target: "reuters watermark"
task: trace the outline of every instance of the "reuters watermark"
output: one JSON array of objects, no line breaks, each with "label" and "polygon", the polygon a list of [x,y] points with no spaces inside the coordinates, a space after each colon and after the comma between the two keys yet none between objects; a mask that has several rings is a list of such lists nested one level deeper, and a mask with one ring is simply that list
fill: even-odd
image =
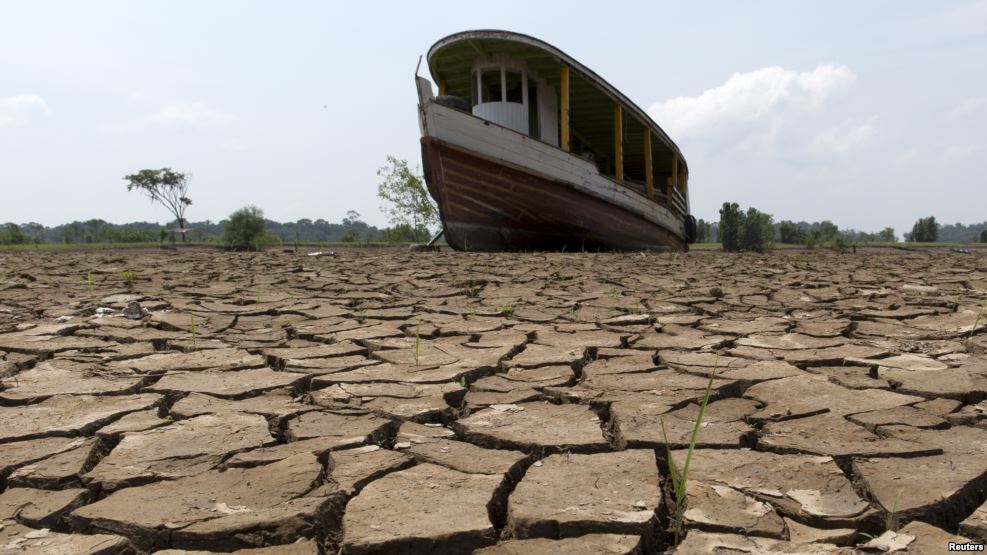
[{"label": "reuters watermark", "polygon": [[981,552],[985,551],[985,543],[966,543],[948,542],[947,546],[948,552]]}]

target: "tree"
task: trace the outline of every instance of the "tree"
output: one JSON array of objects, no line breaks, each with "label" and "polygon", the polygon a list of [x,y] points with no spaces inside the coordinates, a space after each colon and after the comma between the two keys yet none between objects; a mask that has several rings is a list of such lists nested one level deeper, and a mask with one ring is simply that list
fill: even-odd
[{"label": "tree", "polygon": [[803,244],[805,239],[804,234],[794,222],[786,220],[779,223],[779,234],[781,243],[792,244]]},{"label": "tree", "polygon": [[897,238],[894,229],[891,227],[887,227],[878,233],[878,237],[881,242],[897,242]]},{"label": "tree", "polygon": [[740,250],[740,245],[739,241],[743,214],[740,210],[738,203],[733,203],[725,202],[720,210],[720,219],[718,229],[718,234],[723,250],[730,252]]},{"label": "tree", "polygon": [[342,221],[342,224],[347,227],[351,227],[356,225],[362,223],[361,216],[357,211],[353,210],[348,210],[346,215]]},{"label": "tree", "polygon": [[702,219],[697,220],[696,232],[696,236],[695,243],[706,243],[710,242],[711,232],[711,224]]},{"label": "tree", "polygon": [[0,244],[9,245],[22,244],[30,242],[30,238],[22,231],[21,227],[13,223],[6,223],[0,231]]},{"label": "tree", "polygon": [[980,243],[987,243],[987,229],[985,229],[981,231],[979,239]]},{"label": "tree", "polygon": [[839,227],[827,220],[820,223],[819,228],[819,241],[826,242],[834,240],[839,235]]},{"label": "tree", "polygon": [[147,195],[152,201],[160,204],[169,210],[177,220],[183,242],[186,238],[185,225],[185,210],[192,202],[188,195],[191,176],[187,174],[173,171],[169,167],[156,170],[145,169],[135,174],[125,176],[124,179],[129,181],[127,188],[128,192],[135,189]]},{"label": "tree", "polygon": [[266,243],[266,229],[262,210],[253,206],[247,206],[234,212],[224,224],[221,242],[228,250],[262,250]]},{"label": "tree", "polygon": [[388,156],[386,165],[380,168],[377,173],[382,179],[378,187],[378,197],[391,203],[392,207],[381,207],[389,217],[391,225],[395,227],[407,223],[417,233],[422,229],[427,236],[429,227],[438,224],[438,208],[429,196],[421,175],[409,169],[407,161]]},{"label": "tree", "polygon": [[741,249],[747,251],[761,252],[772,243],[774,232],[771,215],[758,211],[755,207],[750,207],[741,222],[740,245]]},{"label": "tree", "polygon": [[910,242],[936,242],[938,237],[938,231],[939,225],[936,221],[934,216],[919,219],[914,225],[909,238]]}]

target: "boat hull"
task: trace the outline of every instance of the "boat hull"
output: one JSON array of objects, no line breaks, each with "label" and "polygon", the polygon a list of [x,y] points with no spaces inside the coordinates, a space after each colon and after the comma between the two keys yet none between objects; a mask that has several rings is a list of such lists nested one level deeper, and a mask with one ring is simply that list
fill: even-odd
[{"label": "boat hull", "polygon": [[547,178],[532,171],[493,160],[426,135],[422,140],[422,151],[426,181],[431,194],[438,204],[446,241],[453,249],[474,251],[587,250],[663,250],[686,251],[689,247],[680,237],[662,226],[597,197],[585,193],[565,181]]}]

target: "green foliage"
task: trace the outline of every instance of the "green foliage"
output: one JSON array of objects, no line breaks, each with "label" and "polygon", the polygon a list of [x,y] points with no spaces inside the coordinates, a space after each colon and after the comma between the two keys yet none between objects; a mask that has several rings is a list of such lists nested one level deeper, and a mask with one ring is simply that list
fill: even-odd
[{"label": "green foliage", "polygon": [[773,242],[773,238],[774,232],[772,222],[772,216],[761,212],[751,206],[742,220],[740,246],[742,250],[748,251],[761,252]]},{"label": "green foliage", "polygon": [[192,200],[188,197],[191,175],[174,171],[169,168],[163,168],[158,170],[146,169],[124,177],[128,181],[127,191],[137,190],[143,193],[151,199],[152,203],[157,202],[166,208],[176,218],[184,242],[185,238],[185,210],[192,204]]},{"label": "green foliage", "polygon": [[833,249],[834,250],[840,253],[846,253],[850,249],[852,245],[849,239],[844,235],[840,234],[833,240],[831,244]]},{"label": "green foliage", "polygon": [[345,242],[356,242],[360,240],[360,233],[355,229],[350,228],[344,231],[343,235],[341,236],[340,241]]},{"label": "green foliage", "polygon": [[780,222],[779,227],[779,236],[781,243],[792,244],[799,244],[803,243],[805,239],[804,234],[793,221],[785,220]]},{"label": "green foliage", "polygon": [[716,374],[715,367],[710,376],[704,396],[701,403],[690,441],[685,462],[681,474],[675,464],[671,448],[668,441],[667,434],[663,418],[660,419],[665,446],[670,479],[672,483],[675,503],[671,517],[671,523],[674,535],[674,545],[678,545],[681,536],[683,524],[682,520],[684,514],[689,466],[694,452],[699,432],[702,426],[702,420],[709,401],[711,390]]},{"label": "green foliage", "polygon": [[979,242],[982,243],[987,243],[987,229],[985,229],[981,231],[979,238]]},{"label": "green foliage", "polygon": [[928,217],[919,219],[914,225],[908,239],[911,242],[936,242],[938,238],[939,225],[933,215]]},{"label": "green foliage", "polygon": [[392,227],[407,223],[413,231],[424,227],[427,233],[427,227],[438,224],[438,208],[429,195],[422,176],[409,168],[406,160],[400,160],[393,156],[387,156],[387,165],[380,168],[377,173],[383,179],[378,186],[378,197],[391,203],[391,207],[381,208],[388,214]]},{"label": "green foliage", "polygon": [[260,251],[271,241],[267,236],[262,212],[258,207],[248,206],[235,211],[224,224],[221,242],[227,249],[240,251],[249,250]]},{"label": "green foliage", "polygon": [[740,237],[743,214],[740,210],[738,203],[733,203],[725,202],[720,210],[720,219],[718,229],[718,233],[722,248],[726,251],[732,252],[740,250]]},{"label": "green foliage", "polygon": [[32,242],[31,238],[23,232],[23,231],[19,225],[12,223],[6,223],[0,231],[0,244],[5,245],[25,244]]},{"label": "green foliage", "polygon": [[761,252],[772,243],[774,234],[772,217],[752,207],[749,208],[746,214],[741,211],[737,203],[725,203],[720,211],[720,221],[718,231],[719,237],[724,250],[729,252],[742,251],[750,251]]},{"label": "green foliage", "polygon": [[822,222],[819,227],[819,232],[818,239],[822,242],[829,242],[834,240],[839,234],[839,228],[831,222],[827,220]]},{"label": "green foliage", "polygon": [[895,234],[895,230],[891,227],[886,227],[878,233],[878,237],[879,241],[884,242],[897,242],[897,238]]},{"label": "green foliage", "polygon": [[697,220],[696,233],[696,243],[706,243],[710,242],[711,236],[711,223],[702,219]]},{"label": "green foliage", "polygon": [[514,311],[514,306],[506,304],[499,307],[499,310],[502,316],[507,319],[513,319]]},{"label": "green foliage", "polygon": [[384,239],[389,243],[396,244],[396,243],[421,242],[429,240],[430,236],[428,229],[422,226],[416,228],[407,223],[400,223],[383,230]]}]

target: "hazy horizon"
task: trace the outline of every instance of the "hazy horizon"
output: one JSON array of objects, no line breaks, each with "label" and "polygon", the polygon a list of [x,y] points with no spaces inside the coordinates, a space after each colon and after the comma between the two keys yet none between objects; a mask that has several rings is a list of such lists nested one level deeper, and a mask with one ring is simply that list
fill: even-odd
[{"label": "hazy horizon", "polygon": [[503,28],[533,35],[559,47],[604,77],[650,114],[680,146],[689,163],[692,213],[713,222],[724,200],[755,207],[783,221],[832,221],[841,227],[873,232],[890,225],[901,235],[919,218],[933,214],[941,224],[987,221],[987,142],[982,131],[987,122],[987,1],[828,3],[823,6],[777,1],[743,4],[722,1],[690,5],[621,4],[620,17],[604,18],[598,4],[571,2],[562,15],[555,6],[505,1],[496,13],[481,14],[457,4],[342,6],[302,2],[174,2],[155,4],[103,1],[90,3],[40,2],[0,6],[0,179],[4,193],[0,222],[36,222],[49,226],[96,218],[115,223],[171,221],[166,211],[125,188],[124,175],[146,168],[168,167],[193,174],[188,219],[220,221],[242,206],[257,205],[272,220],[322,219],[337,222],[354,209],[371,225],[386,225],[376,194],[377,171],[389,154],[420,164],[413,72],[419,56],[446,34],[473,28]]}]

